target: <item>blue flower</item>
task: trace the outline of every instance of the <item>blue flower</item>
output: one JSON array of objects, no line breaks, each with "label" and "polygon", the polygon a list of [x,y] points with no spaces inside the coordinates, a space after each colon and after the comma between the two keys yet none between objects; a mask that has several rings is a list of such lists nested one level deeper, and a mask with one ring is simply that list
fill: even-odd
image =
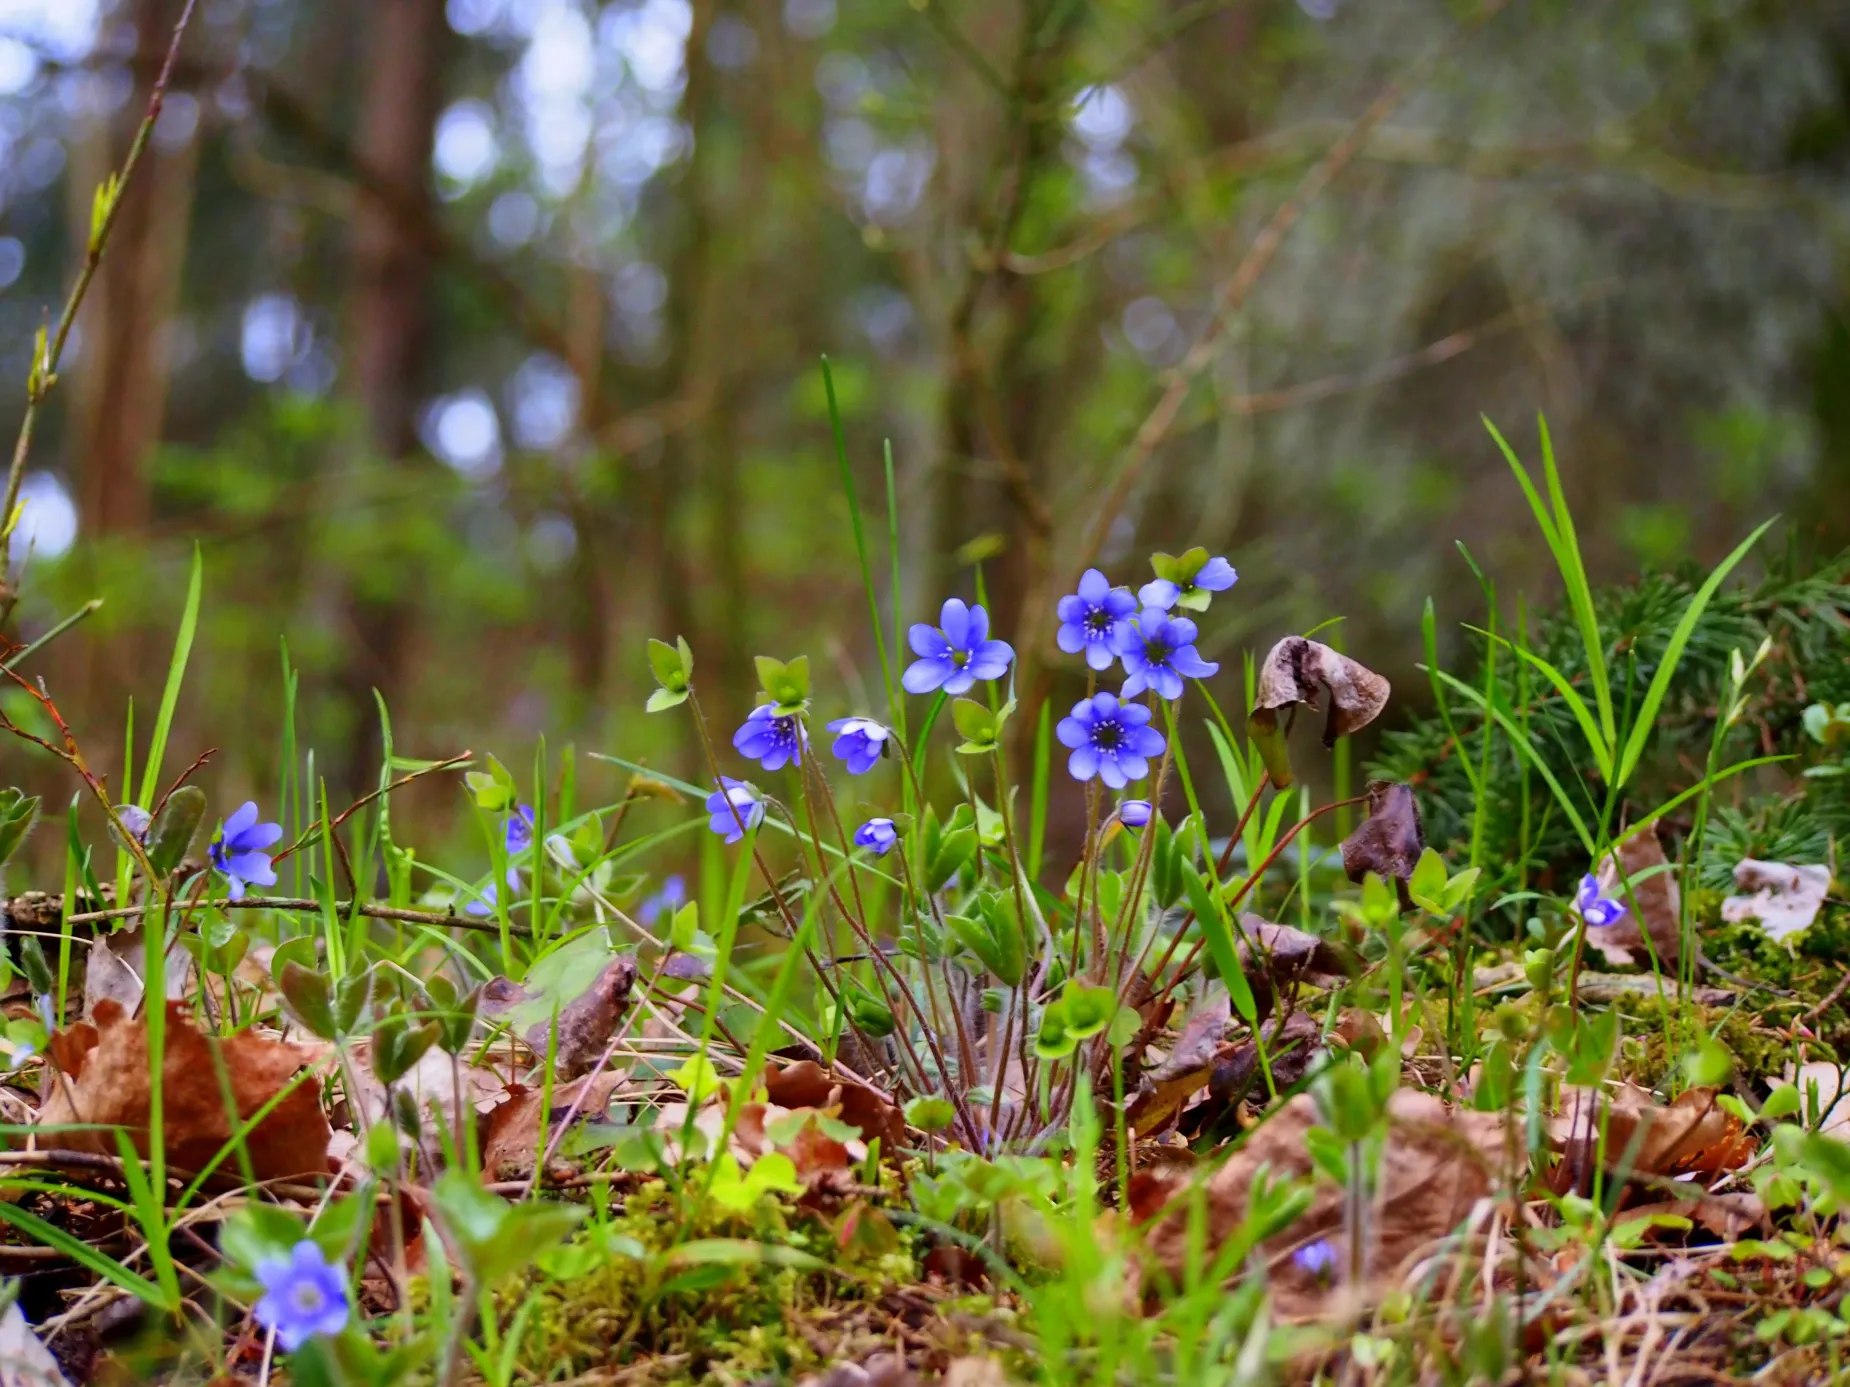
[{"label": "blue flower", "polygon": [[294,1351],[314,1335],[335,1335],[346,1325],[350,1312],[345,1271],[338,1266],[328,1264],[317,1244],[307,1238],[295,1245],[288,1259],[272,1258],[260,1262],[254,1271],[265,1292],[253,1309],[259,1323],[275,1331],[284,1350]]},{"label": "blue flower", "polygon": [[1072,749],[1068,770],[1075,779],[1083,781],[1098,777],[1112,789],[1122,789],[1128,782],[1148,775],[1147,757],[1161,754],[1166,744],[1162,734],[1148,725],[1153,714],[1150,708],[1139,704],[1123,703],[1114,694],[1102,693],[1074,704],[1071,715],[1061,720],[1056,730],[1062,744]]},{"label": "blue flower", "polygon": [[846,717],[827,723],[827,730],[839,734],[832,748],[834,754],[845,762],[848,773],[858,775],[869,771],[888,750],[891,744],[891,733],[887,727],[870,719],[859,717]]},{"label": "blue flower", "polygon": [[766,771],[775,771],[800,758],[804,740],[802,720],[796,715],[777,716],[771,704],[757,706],[734,734],[733,745],[743,756],[760,763]]},{"label": "blue flower", "polygon": [[902,686],[910,693],[921,694],[940,689],[951,695],[964,693],[978,680],[992,680],[1004,674],[1015,657],[1011,646],[1000,640],[988,640],[988,615],[982,606],[967,606],[961,599],[951,598],[942,604],[940,627],[919,623],[910,628],[909,639],[912,650],[921,657],[909,666],[902,677]]},{"label": "blue flower", "polygon": [[1183,677],[1202,678],[1216,673],[1220,665],[1202,660],[1195,648],[1197,629],[1192,619],[1172,616],[1154,607],[1146,607],[1139,617],[1125,624],[1116,646],[1129,676],[1120,692],[1126,700],[1151,687],[1163,698],[1174,700],[1183,695]]},{"label": "blue flower", "polygon": [[1128,827],[1138,828],[1148,825],[1152,815],[1152,806],[1149,800],[1135,799],[1121,801],[1119,806],[1118,815],[1121,823]]},{"label": "blue flower", "polygon": [[[1144,605],[1169,610],[1179,603],[1183,606],[1205,608],[1208,600],[1204,595],[1197,601],[1190,600],[1196,595],[1227,590],[1238,581],[1238,573],[1224,557],[1207,558],[1196,572],[1179,583],[1160,576],[1139,590],[1139,596]],[[1184,556],[1180,567],[1171,571],[1185,573],[1190,556]],[[1205,550],[1195,550],[1192,554],[1201,555]]]},{"label": "blue flower", "polygon": [[673,874],[665,879],[660,890],[643,901],[638,908],[637,919],[645,925],[652,925],[665,912],[671,915],[686,901],[686,890],[684,878],[678,874]]},{"label": "blue flower", "polygon": [[1576,911],[1588,926],[1605,927],[1614,924],[1625,915],[1627,908],[1624,902],[1604,895],[1595,876],[1589,873],[1583,877],[1574,905]]},{"label": "blue flower", "polygon": [[1061,598],[1057,606],[1057,614],[1061,622],[1057,635],[1058,648],[1070,654],[1084,653],[1091,669],[1101,671],[1109,668],[1115,657],[1114,641],[1119,627],[1137,611],[1137,601],[1126,588],[1111,586],[1101,571],[1093,567],[1083,575],[1074,594]]},{"label": "blue flower", "polygon": [[[496,884],[491,882],[482,892],[480,899],[468,902],[464,907],[464,913],[477,918],[484,918],[493,914],[498,903],[498,894]],[[506,872],[506,882],[513,894],[518,895],[521,889],[521,882],[517,871],[510,866]]]},{"label": "blue flower", "polygon": [[148,810],[131,804],[118,806],[116,810],[117,817],[123,829],[138,842],[145,843],[147,833],[153,818]]},{"label": "blue flower", "polygon": [[510,857],[526,850],[532,844],[535,825],[534,809],[529,805],[520,804],[507,822],[504,836],[505,850]]},{"label": "blue flower", "polygon": [[854,832],[853,841],[858,846],[870,849],[877,856],[884,856],[897,842],[897,833],[894,823],[890,818],[874,817],[863,824]]},{"label": "blue flower", "polygon": [[280,839],[283,831],[279,823],[257,823],[259,812],[255,803],[247,801],[224,822],[220,836],[210,845],[209,854],[213,865],[228,878],[228,896],[234,900],[243,899],[247,884],[274,885],[277,880],[267,849]]},{"label": "blue flower", "polygon": [[1293,1251],[1292,1260],[1300,1270],[1320,1280],[1327,1280],[1334,1272],[1337,1260],[1335,1250],[1327,1239],[1319,1239]]},{"label": "blue flower", "polygon": [[740,841],[745,831],[756,827],[764,818],[765,809],[756,789],[747,782],[721,776],[722,788],[710,794],[705,802],[705,807],[710,816],[709,828],[730,844]]}]

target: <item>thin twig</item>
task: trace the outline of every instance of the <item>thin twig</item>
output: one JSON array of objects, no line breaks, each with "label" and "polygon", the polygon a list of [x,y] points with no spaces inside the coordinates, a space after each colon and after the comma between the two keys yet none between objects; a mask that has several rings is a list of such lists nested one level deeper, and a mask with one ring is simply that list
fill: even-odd
[{"label": "thin twig", "polygon": [[[39,410],[55,384],[59,364],[79,310],[99,266],[123,200],[123,194],[141,160],[161,111],[183,37],[198,0],[186,0],[162,65],[151,90],[149,103],[121,170],[100,190],[101,218],[93,221],[84,262],[49,341],[41,335],[28,381],[26,407],[12,457],[4,497],[0,502],[0,540],[10,531]],[[16,596],[5,585],[4,574],[0,574],[0,621],[9,615]]]}]

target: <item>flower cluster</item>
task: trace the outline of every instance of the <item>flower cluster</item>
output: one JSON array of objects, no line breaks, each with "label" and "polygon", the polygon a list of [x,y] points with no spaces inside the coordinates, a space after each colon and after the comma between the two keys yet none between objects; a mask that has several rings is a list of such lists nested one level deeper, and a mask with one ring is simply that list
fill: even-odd
[{"label": "flower cluster", "polygon": [[[1154,555],[1156,578],[1134,595],[1093,567],[1057,605],[1059,649],[1083,655],[1090,669],[1100,674],[1121,661],[1126,677],[1119,693],[1098,692],[1077,703],[1056,729],[1069,754],[1068,771],[1077,780],[1099,779],[1115,791],[1148,776],[1150,758],[1164,754],[1168,741],[1154,726],[1152,707],[1130,701],[1146,691],[1166,700],[1180,699],[1187,679],[1208,678],[1220,669],[1196,651],[1197,627],[1180,609],[1204,610],[1212,593],[1229,589],[1239,576],[1226,559],[1197,548],[1179,557]],[[942,604],[938,624],[914,623],[907,638],[915,656],[899,680],[908,693],[955,696],[1007,674],[1016,656],[1009,643],[989,636],[989,616],[984,607],[951,597]],[[803,764],[809,752],[805,715],[809,691],[807,659],[759,662],[769,701],[754,708],[733,735],[734,748],[768,772]],[[898,741],[890,727],[856,714],[831,721],[832,751],[852,776],[866,774],[891,752]],[[732,844],[764,819],[765,803],[752,785],[724,776],[705,802],[711,830]],[[899,836],[891,819],[875,817],[855,830],[854,844],[880,857],[890,851]],[[1007,708],[989,722],[986,738],[966,725],[970,706],[960,703],[956,711],[971,755],[987,748]],[[1129,827],[1145,827],[1153,816],[1150,802],[1131,798],[1120,805],[1118,820]],[[509,847],[513,848],[516,822],[509,822]]]}]

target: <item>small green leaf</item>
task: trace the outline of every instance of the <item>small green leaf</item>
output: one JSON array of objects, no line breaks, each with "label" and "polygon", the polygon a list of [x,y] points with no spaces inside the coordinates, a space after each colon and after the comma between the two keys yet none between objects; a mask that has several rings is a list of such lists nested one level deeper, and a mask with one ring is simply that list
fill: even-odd
[{"label": "small green leaf", "polygon": [[676,950],[685,951],[692,949],[699,930],[699,907],[697,901],[688,901],[675,911],[670,923],[670,946]]},{"label": "small green leaf", "polygon": [[532,1262],[534,1258],[569,1236],[588,1212],[581,1206],[549,1201],[530,1201],[515,1205],[482,1188],[473,1176],[462,1170],[450,1170],[438,1179],[431,1192],[439,1216],[469,1273],[485,1289]]},{"label": "small green leaf", "polygon": [[1798,1112],[1801,1106],[1801,1096],[1796,1084],[1782,1084],[1771,1091],[1762,1106],[1760,1116],[1764,1121],[1772,1122]]},{"label": "small green leaf", "polygon": [[372,977],[370,968],[349,973],[336,988],[331,1016],[337,1034],[342,1036],[351,1035],[358,1024],[371,997]]},{"label": "small green leaf", "polygon": [[776,706],[780,716],[800,710],[807,701],[810,693],[810,677],[808,656],[798,656],[787,664],[762,655],[755,659],[761,688]]},{"label": "small green leaf", "polygon": [[948,1129],[955,1118],[955,1108],[949,1100],[935,1095],[925,1095],[910,1100],[903,1109],[905,1120],[910,1126],[926,1132],[935,1132]]},{"label": "small green leaf", "polygon": [[1448,882],[1446,869],[1442,858],[1434,848],[1425,847],[1415,865],[1409,883],[1409,892],[1413,899],[1431,914],[1444,914],[1443,900]]},{"label": "small green leaf", "polygon": [[1120,1048],[1132,1042],[1142,1029],[1142,1017],[1136,1009],[1126,1005],[1120,1005],[1114,1015],[1106,1034],[1108,1042],[1115,1048]]},{"label": "small green leaf", "polygon": [[692,658],[684,640],[678,640],[678,648],[658,639],[651,638],[648,643],[648,656],[652,671],[663,690],[675,693],[686,692],[691,676]]},{"label": "small green leaf", "polygon": [[334,1017],[332,985],[325,974],[314,972],[292,960],[284,962],[278,982],[284,1001],[290,1012],[302,1026],[320,1039],[332,1041],[342,1033]]},{"label": "small green leaf", "polygon": [[1697,1087],[1714,1087],[1726,1082],[1733,1069],[1733,1058],[1725,1048],[1711,1040],[1683,1057],[1683,1067],[1689,1083]]},{"label": "small green leaf", "polygon": [[722,1088],[722,1080],[711,1060],[703,1054],[696,1053],[664,1076],[686,1092],[695,1104],[703,1102]]},{"label": "small green leaf", "polygon": [[1040,1026],[1035,1043],[1035,1052],[1044,1060],[1055,1060],[1071,1054],[1076,1047],[1077,1039],[1067,1028],[1065,1009],[1061,1001],[1054,1001],[1044,1009]]},{"label": "small green leaf", "polygon": [[373,1071],[380,1081],[388,1086],[395,1083],[412,1069],[437,1040],[440,1032],[434,1021],[413,1027],[408,1017],[399,1014],[386,1018],[376,1029],[372,1038],[371,1059]]},{"label": "small green leaf", "polygon": [[689,695],[687,690],[674,691],[658,687],[650,695],[645,704],[645,711],[652,713],[664,711],[678,706],[685,702]]},{"label": "small green leaf", "polygon": [[1077,1039],[1085,1039],[1104,1031],[1114,1019],[1117,1008],[1117,998],[1112,989],[1103,986],[1087,987],[1072,979],[1066,985],[1060,1001],[1064,1009],[1067,1030]]}]

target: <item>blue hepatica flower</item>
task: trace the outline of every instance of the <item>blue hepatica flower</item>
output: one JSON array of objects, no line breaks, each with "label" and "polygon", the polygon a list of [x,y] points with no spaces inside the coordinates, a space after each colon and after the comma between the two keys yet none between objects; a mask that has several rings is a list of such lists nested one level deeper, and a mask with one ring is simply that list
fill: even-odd
[{"label": "blue hepatica flower", "polygon": [[1128,827],[1142,827],[1148,824],[1152,815],[1152,806],[1149,800],[1130,799],[1120,802],[1118,814],[1121,823]]},{"label": "blue hepatica flower", "polygon": [[686,888],[684,878],[677,873],[665,879],[660,890],[643,901],[638,908],[637,917],[642,924],[651,926],[665,913],[671,915],[686,901]]},{"label": "blue hepatica flower", "polygon": [[844,761],[849,774],[859,775],[871,770],[891,745],[891,732],[887,727],[870,719],[859,717],[847,717],[828,722],[826,730],[838,734],[832,748],[834,754]]},{"label": "blue hepatica flower", "polygon": [[1591,874],[1587,874],[1582,879],[1574,904],[1575,910],[1589,927],[1606,927],[1614,924],[1625,915],[1627,907],[1623,901],[1604,895],[1597,878]]},{"label": "blue hepatica flower", "polygon": [[[480,899],[468,902],[464,907],[464,913],[477,918],[484,918],[494,913],[498,900],[497,885],[491,882],[482,893]],[[506,871],[505,880],[513,895],[518,895],[521,889],[521,882],[517,871],[510,866]]]},{"label": "blue hepatica flower", "polygon": [[259,1323],[275,1331],[284,1350],[295,1351],[313,1335],[335,1335],[346,1325],[350,1312],[345,1271],[341,1267],[327,1263],[318,1244],[306,1239],[296,1244],[288,1258],[264,1259],[254,1271],[265,1292],[253,1309]]},{"label": "blue hepatica flower", "polygon": [[709,828],[730,844],[739,842],[745,831],[754,828],[763,821],[765,810],[756,788],[746,782],[722,776],[722,788],[710,794],[705,802],[705,807],[710,816]]},{"label": "blue hepatica flower", "polygon": [[1056,610],[1061,623],[1057,633],[1057,645],[1068,654],[1084,653],[1089,667],[1099,671],[1109,668],[1115,657],[1115,640],[1121,627],[1138,609],[1137,601],[1126,588],[1111,586],[1102,572],[1095,568],[1086,570],[1073,594],[1060,599]]},{"label": "blue hepatica flower", "polygon": [[259,812],[256,803],[247,801],[224,822],[220,836],[210,845],[209,854],[213,865],[228,878],[228,896],[234,900],[243,899],[247,884],[274,885],[277,880],[267,849],[279,841],[283,831],[278,823],[258,823]]},{"label": "blue hepatica flower", "polygon": [[1146,607],[1138,618],[1126,623],[1116,646],[1129,676],[1120,693],[1128,700],[1150,687],[1165,699],[1178,699],[1184,691],[1184,678],[1201,678],[1213,675],[1219,668],[1218,663],[1204,661],[1195,649],[1197,626],[1187,617],[1175,617],[1154,607]]},{"label": "blue hepatica flower", "polygon": [[1070,715],[1059,722],[1056,732],[1062,744],[1072,749],[1068,769],[1074,778],[1083,781],[1098,777],[1112,789],[1121,789],[1131,781],[1148,775],[1148,757],[1161,754],[1166,744],[1163,735],[1149,725],[1152,709],[1139,704],[1124,703],[1111,693],[1101,693],[1075,704]]},{"label": "blue hepatica flower", "polygon": [[1321,1280],[1328,1280],[1334,1273],[1337,1259],[1335,1250],[1329,1240],[1319,1239],[1293,1251],[1292,1260],[1299,1269]]},{"label": "blue hepatica flower", "polygon": [[507,854],[512,856],[524,851],[532,844],[535,826],[535,813],[530,805],[520,804],[506,823],[504,841]]},{"label": "blue hepatica flower", "polygon": [[743,756],[760,763],[766,771],[775,771],[800,758],[805,738],[801,718],[795,715],[777,716],[772,705],[764,704],[757,706],[734,734],[733,745]]},{"label": "blue hepatica flower", "polygon": [[870,850],[877,856],[883,856],[892,849],[898,839],[894,822],[890,818],[875,817],[862,824],[855,832],[853,840],[856,845]]},{"label": "blue hepatica flower", "polygon": [[909,635],[910,646],[920,658],[907,667],[901,685],[910,693],[921,694],[940,689],[951,695],[964,693],[978,680],[992,680],[1004,674],[1014,658],[1013,648],[1004,641],[988,639],[988,614],[982,606],[967,606],[961,599],[950,598],[943,604],[938,628],[922,623],[912,625]]},{"label": "blue hepatica flower", "polygon": [[[1238,573],[1224,557],[1216,556],[1207,560],[1192,577],[1181,583],[1159,577],[1141,588],[1138,595],[1144,606],[1169,610],[1193,594],[1223,591],[1233,586],[1238,580]],[[1207,599],[1203,598],[1200,602],[1186,605],[1205,606]]]}]

